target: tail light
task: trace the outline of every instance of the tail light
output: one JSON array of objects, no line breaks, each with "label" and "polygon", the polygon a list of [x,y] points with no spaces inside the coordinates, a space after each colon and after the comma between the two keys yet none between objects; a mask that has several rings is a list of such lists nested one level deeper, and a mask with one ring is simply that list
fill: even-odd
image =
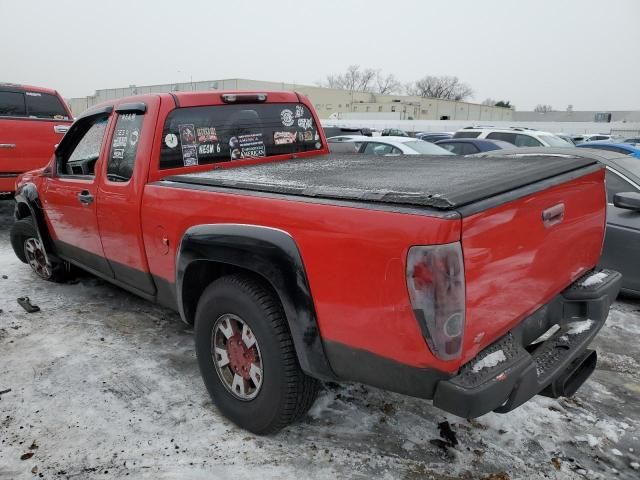
[{"label": "tail light", "polygon": [[407,285],[414,313],[429,347],[434,355],[443,360],[459,358],[461,354],[465,320],[465,283],[462,250],[459,242],[430,246],[415,246],[409,250],[407,262]]}]

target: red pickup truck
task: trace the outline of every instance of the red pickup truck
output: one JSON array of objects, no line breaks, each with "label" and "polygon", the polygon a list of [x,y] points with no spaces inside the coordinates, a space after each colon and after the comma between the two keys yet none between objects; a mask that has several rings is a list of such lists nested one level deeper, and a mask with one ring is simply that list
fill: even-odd
[{"label": "red pickup truck", "polygon": [[72,123],[72,116],[65,102],[55,90],[23,85],[0,83],[0,193],[14,193],[16,179],[21,173],[45,166],[50,159],[56,145],[62,138]]},{"label": "red pickup truck", "polygon": [[596,353],[586,348],[603,324],[620,286],[619,272],[594,270],[601,252],[605,223],[604,170],[595,161],[575,155],[508,158],[331,156],[314,109],[302,94],[279,92],[208,92],[146,95],[111,101],[82,114],[67,133],[46,168],[25,174],[19,180],[11,239],[16,255],[44,279],[60,281],[77,266],[142,297],[177,310],[184,321],[194,326],[197,357],[205,385],[221,411],[238,425],[257,433],[270,433],[303,416],[314,400],[320,380],[358,382],[426,399],[448,412],[471,419],[491,411],[508,412],[539,393],[555,397],[572,395],[595,368]]}]

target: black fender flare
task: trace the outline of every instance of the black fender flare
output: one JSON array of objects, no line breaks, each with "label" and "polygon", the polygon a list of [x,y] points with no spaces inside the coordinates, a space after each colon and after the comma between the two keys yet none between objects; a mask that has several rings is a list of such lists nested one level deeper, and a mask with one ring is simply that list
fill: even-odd
[{"label": "black fender flare", "polygon": [[323,380],[335,380],[336,376],[332,370],[326,355],[318,326],[312,297],[302,258],[294,239],[285,231],[269,227],[235,224],[204,224],[190,227],[185,233],[180,243],[176,260],[176,296],[180,314],[185,322],[192,323],[195,313],[194,308],[189,308],[187,298],[191,288],[189,283],[197,280],[188,276],[189,269],[194,263],[209,262],[235,267],[255,273],[267,281],[279,297],[283,307],[301,368],[305,373]]},{"label": "black fender flare", "polygon": [[55,247],[46,224],[43,207],[39,195],[38,190],[36,185],[32,183],[25,183],[16,193],[14,199],[16,204],[14,214],[16,221],[26,217],[25,211],[25,207],[28,209],[29,215],[33,218],[36,228],[37,233],[47,252],[55,254]]}]

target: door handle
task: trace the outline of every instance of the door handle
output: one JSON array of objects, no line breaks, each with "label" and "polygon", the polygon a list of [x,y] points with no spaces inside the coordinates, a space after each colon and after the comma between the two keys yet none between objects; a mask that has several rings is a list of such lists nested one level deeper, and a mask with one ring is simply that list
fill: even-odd
[{"label": "door handle", "polygon": [[94,201],[94,197],[90,193],[88,190],[83,190],[78,194],[78,198],[81,204],[89,206]]},{"label": "door handle", "polygon": [[549,228],[562,222],[564,218],[565,212],[565,203],[560,203],[547,209],[542,212],[542,218],[545,228]]},{"label": "door handle", "polygon": [[11,149],[16,148],[16,144],[8,143],[1,143],[0,146],[0,148],[9,149]]}]

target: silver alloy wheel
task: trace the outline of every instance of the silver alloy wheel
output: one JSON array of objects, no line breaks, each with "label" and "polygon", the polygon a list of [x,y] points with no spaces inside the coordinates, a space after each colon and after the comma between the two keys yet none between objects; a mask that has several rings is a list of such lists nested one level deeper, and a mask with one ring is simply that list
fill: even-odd
[{"label": "silver alloy wheel", "polygon": [[249,326],[239,316],[232,314],[223,314],[216,321],[212,329],[211,352],[217,373],[226,389],[237,398],[244,401],[252,400],[258,395],[263,381],[263,365],[258,342]]},{"label": "silver alloy wheel", "polygon": [[40,238],[30,237],[24,241],[24,252],[28,263],[36,274],[42,278],[48,280],[52,274],[52,267]]}]

